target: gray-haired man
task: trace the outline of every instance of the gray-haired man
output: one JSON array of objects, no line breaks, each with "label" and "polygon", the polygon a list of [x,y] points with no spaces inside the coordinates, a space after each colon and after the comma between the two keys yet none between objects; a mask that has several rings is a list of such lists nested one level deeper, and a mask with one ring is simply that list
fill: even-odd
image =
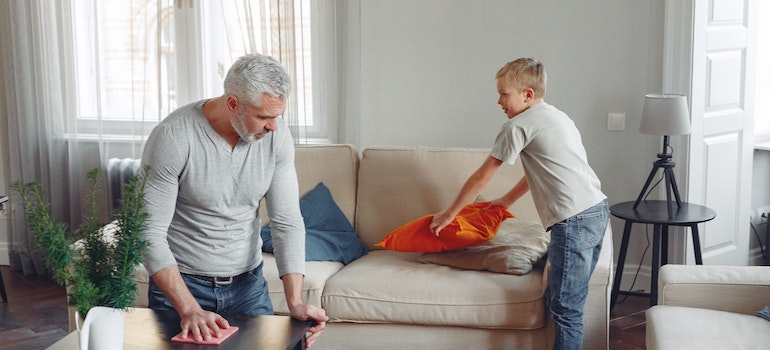
[{"label": "gray-haired man", "polygon": [[153,130],[145,146],[142,163],[150,166],[145,196],[145,208],[149,214],[144,237],[150,244],[143,259],[150,275],[149,306],[154,309],[174,309],[180,314],[183,337],[190,335],[199,340],[219,336],[220,330],[230,326],[219,314],[273,314],[273,309],[262,272],[259,203],[264,196],[270,216],[277,268],[282,279],[290,312],[295,319],[314,319],[317,324],[306,341],[310,346],[323,330],[328,319],[323,308],[303,303],[301,293],[305,269],[305,231],[299,208],[297,179],[294,163],[293,139],[281,116],[286,108],[286,100],[291,88],[290,78],[282,66],[272,58],[258,54],[243,56],[232,65],[225,79],[224,95],[183,106],[173,112]]}]

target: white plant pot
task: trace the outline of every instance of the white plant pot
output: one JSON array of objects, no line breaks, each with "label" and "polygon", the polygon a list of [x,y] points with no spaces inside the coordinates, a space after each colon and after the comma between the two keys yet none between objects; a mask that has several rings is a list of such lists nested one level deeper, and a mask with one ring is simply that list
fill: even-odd
[{"label": "white plant pot", "polygon": [[80,324],[80,315],[76,312],[75,318],[77,328],[79,332],[79,338],[80,350],[120,350],[123,348],[124,328],[124,310],[107,307],[97,306],[89,310],[84,321]]}]

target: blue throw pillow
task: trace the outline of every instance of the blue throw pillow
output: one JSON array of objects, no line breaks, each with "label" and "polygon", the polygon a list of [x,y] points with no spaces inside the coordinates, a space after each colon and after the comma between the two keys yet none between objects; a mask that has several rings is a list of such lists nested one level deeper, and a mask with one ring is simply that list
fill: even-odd
[{"label": "blue throw pillow", "polygon": [[755,315],[763,318],[769,321],[770,321],[770,305],[769,305],[767,306],[766,306],[762,309],[756,312]]},{"label": "blue throw pillow", "polygon": [[[322,182],[300,199],[300,210],[304,220],[306,231],[306,261],[336,261],[347,264],[369,252],[344,214],[334,201],[328,189]],[[263,242],[262,250],[269,253],[273,253],[272,239],[269,224],[261,229],[261,235]]]}]

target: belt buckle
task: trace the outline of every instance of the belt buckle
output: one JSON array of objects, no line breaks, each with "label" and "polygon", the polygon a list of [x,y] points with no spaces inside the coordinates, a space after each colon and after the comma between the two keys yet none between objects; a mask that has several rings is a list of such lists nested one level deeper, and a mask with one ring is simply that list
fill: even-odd
[{"label": "belt buckle", "polygon": [[232,284],[233,280],[233,277],[214,277],[214,283],[217,285],[228,285]]}]

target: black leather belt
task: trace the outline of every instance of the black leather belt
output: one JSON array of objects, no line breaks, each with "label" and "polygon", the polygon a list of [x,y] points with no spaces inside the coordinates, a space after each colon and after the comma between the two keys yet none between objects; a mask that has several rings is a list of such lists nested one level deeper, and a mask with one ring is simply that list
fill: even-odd
[{"label": "black leather belt", "polygon": [[197,275],[185,274],[185,275],[201,280],[211,283],[215,285],[228,285],[232,284],[235,280],[239,279],[246,275],[250,273],[250,271],[248,271],[236,276],[224,277],[216,277]]}]

